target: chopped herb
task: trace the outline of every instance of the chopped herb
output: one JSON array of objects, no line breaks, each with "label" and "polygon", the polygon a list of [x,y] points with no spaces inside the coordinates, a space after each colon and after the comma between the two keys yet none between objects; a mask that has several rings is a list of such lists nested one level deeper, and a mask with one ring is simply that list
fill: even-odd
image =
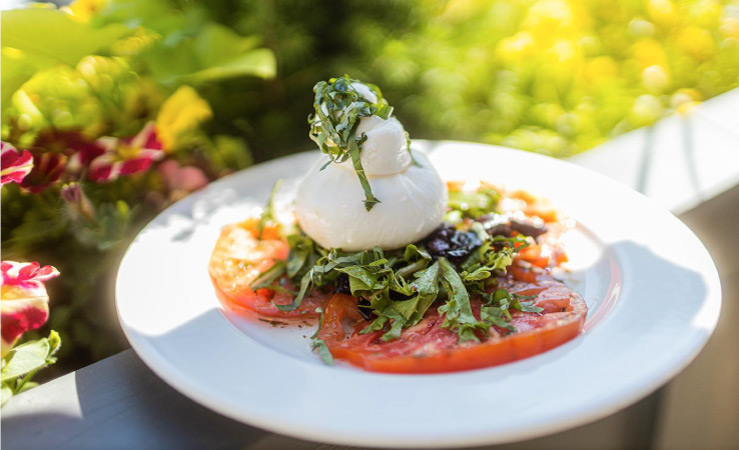
[{"label": "chopped herb", "polygon": [[[375,115],[385,120],[391,116],[393,109],[383,97],[381,91],[377,86],[351,79],[346,76],[331,79],[327,82],[323,81],[316,84],[313,89],[315,93],[314,106],[315,112],[308,119],[311,126],[310,136],[318,145],[320,150],[330,157],[330,162],[341,163],[351,160],[365,194],[364,204],[367,211],[371,210],[374,205],[380,202],[373,194],[368,180],[361,162],[360,154],[367,135],[356,136],[356,132],[360,118]],[[367,86],[378,97],[374,103],[356,91],[353,82]]]},{"label": "chopped herb", "polygon": [[318,339],[318,335],[323,325],[324,321],[324,313],[323,309],[319,307],[315,310],[319,315],[319,324],[317,329],[315,333],[311,337],[312,342],[311,347],[312,350],[317,350],[319,355],[324,363],[330,366],[333,366],[334,360],[332,355],[326,344],[322,339]]},{"label": "chopped herb", "polygon": [[277,261],[274,265],[265,271],[261,273],[254,283],[252,283],[252,287],[254,290],[262,288],[273,288],[276,281],[283,276],[285,272],[286,264],[284,261]]},{"label": "chopped herb", "polygon": [[478,321],[473,315],[470,303],[469,294],[462,280],[452,264],[444,258],[439,259],[441,274],[442,284],[449,297],[443,306],[439,307],[439,312],[445,313],[445,319],[442,326],[458,332],[460,343],[470,341],[479,341],[478,337],[475,335],[475,331],[479,329],[485,330],[484,324]]},{"label": "chopped herb", "polygon": [[457,211],[461,213],[463,217],[468,217],[474,219],[494,211],[500,199],[500,195],[495,189],[489,188],[481,188],[474,192],[460,191],[453,191],[449,193],[449,206],[452,211]]},{"label": "chopped herb", "polygon": [[294,234],[287,237],[287,240],[290,250],[287,262],[286,270],[288,277],[293,278],[298,274],[303,272],[305,267],[311,263],[311,257],[314,253],[314,243],[309,237],[299,234]]},{"label": "chopped herb", "polygon": [[267,206],[261,216],[258,226],[258,233],[261,238],[263,233],[263,232],[267,225],[275,222],[274,211],[274,200],[275,194],[279,188],[281,184],[282,180],[278,180],[273,186],[268,202]]}]

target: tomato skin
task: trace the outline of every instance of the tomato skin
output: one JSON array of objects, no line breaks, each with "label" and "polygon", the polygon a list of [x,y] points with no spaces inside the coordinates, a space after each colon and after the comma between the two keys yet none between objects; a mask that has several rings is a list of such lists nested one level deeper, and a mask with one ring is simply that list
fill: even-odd
[{"label": "tomato skin", "polygon": [[[286,319],[295,318],[313,318],[318,316],[314,309],[324,305],[330,296],[317,291],[305,297],[300,307],[294,311],[281,311],[273,303],[288,304],[293,301],[293,296],[284,292],[276,292],[270,289],[259,289],[255,292],[250,285],[261,273],[273,266],[275,262],[287,258],[289,248],[286,241],[280,238],[276,227],[266,227],[260,237],[257,231],[258,220],[252,219],[224,227],[213,251],[208,266],[209,274],[219,300],[228,307],[239,311],[254,312],[261,316]],[[287,283],[286,288],[294,288]]]},{"label": "tomato skin", "polygon": [[[319,337],[325,341],[333,356],[369,371],[392,373],[439,373],[460,371],[494,366],[518,360],[544,352],[571,340],[579,334],[584,324],[587,308],[583,299],[560,283],[551,279],[519,280],[510,277],[501,286],[521,295],[536,295],[535,304],[545,310],[540,314],[513,311],[511,323],[520,331],[506,336],[493,331],[490,338],[479,343],[458,344],[457,334],[442,327],[443,318],[435,311],[430,311],[419,324],[405,330],[400,339],[387,342],[380,341],[381,331],[361,335],[357,332],[368,325],[357,312],[357,300],[353,297],[341,294],[334,295],[328,303]],[[348,337],[343,324],[347,321],[358,321],[354,331]],[[479,301],[472,308],[479,312]]]}]

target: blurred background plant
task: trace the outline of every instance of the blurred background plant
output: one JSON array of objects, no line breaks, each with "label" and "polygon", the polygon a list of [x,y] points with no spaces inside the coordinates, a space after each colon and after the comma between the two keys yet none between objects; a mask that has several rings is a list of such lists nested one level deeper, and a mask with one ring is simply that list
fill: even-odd
[{"label": "blurred background plant", "polygon": [[8,185],[2,191],[2,250],[4,259],[37,260],[57,266],[64,275],[51,289],[54,301],[50,326],[59,331],[65,343],[57,370],[70,371],[125,347],[112,311],[112,279],[121,254],[138,229],[169,203],[219,177],[257,162],[311,148],[306,120],[312,106],[314,82],[344,73],[379,84],[413,138],[465,140],[501,144],[560,157],[587,150],[618,134],[640,127],[739,85],[739,5],[736,1],[606,0],[462,0],[380,1],[218,0],[78,0],[60,9],[44,6],[2,12],[2,140],[33,155],[34,168],[20,185]]}]

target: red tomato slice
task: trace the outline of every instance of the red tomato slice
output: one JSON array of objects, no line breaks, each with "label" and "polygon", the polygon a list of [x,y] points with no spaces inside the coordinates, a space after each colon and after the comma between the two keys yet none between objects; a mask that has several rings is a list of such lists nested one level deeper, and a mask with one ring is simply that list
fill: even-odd
[{"label": "red tomato slice", "polygon": [[[471,342],[459,344],[457,334],[442,327],[443,317],[434,310],[430,311],[419,324],[404,330],[400,338],[386,343],[380,339],[382,331],[362,335],[358,333],[369,323],[361,319],[357,309],[357,300],[351,296],[336,294],[327,305],[323,326],[318,337],[324,340],[334,357],[370,371],[396,373],[435,373],[459,371],[493,366],[521,359],[541,353],[569,341],[580,333],[587,313],[587,307],[583,299],[564,285],[548,277],[540,276],[530,281],[521,281],[511,278],[504,280],[502,286],[519,295],[535,295],[534,304],[545,309],[540,313],[527,313],[513,310],[511,323],[518,331],[509,334],[506,330],[491,328],[491,336],[479,343]],[[473,310],[479,315],[480,302],[473,300]]]},{"label": "red tomato slice", "polygon": [[[224,227],[212,253],[208,268],[218,298],[227,306],[235,309],[252,311],[264,316],[278,318],[304,318],[317,317],[316,308],[325,305],[330,296],[319,291],[305,297],[300,307],[294,311],[282,312],[272,303],[290,304],[294,297],[288,293],[274,291],[270,289],[260,289],[255,292],[250,285],[260,274],[274,265],[275,261],[286,259],[289,251],[288,243],[278,238],[273,229],[265,230],[264,236],[274,237],[270,239],[257,239],[256,221],[251,220]],[[285,285],[289,289],[294,290],[294,286]]]}]

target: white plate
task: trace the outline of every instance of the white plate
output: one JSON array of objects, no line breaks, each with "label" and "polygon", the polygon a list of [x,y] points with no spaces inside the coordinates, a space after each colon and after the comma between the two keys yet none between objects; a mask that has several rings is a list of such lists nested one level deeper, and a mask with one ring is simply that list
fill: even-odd
[{"label": "white plate", "polygon": [[566,344],[538,356],[494,368],[439,375],[392,375],[368,373],[346,366],[326,367],[308,349],[309,328],[280,329],[221,310],[205,267],[222,226],[253,214],[265,203],[275,180],[300,176],[316,158],[318,153],[304,153],[262,164],[223,179],[168,208],[143,230],[129,249],[120,268],[116,289],[119,318],[132,347],[150,368],[184,395],[236,420],[295,437],[347,445],[436,447],[500,443],[536,437],[602,418],[644,397],[674,376],[697,355],[717,323],[721,300],[719,279],[709,254],[685,225],[641,195],[602,176],[561,161],[514,150],[464,143],[414,141],[414,146],[426,150],[445,179],[482,179],[545,196],[579,223],[569,238],[568,253],[572,262],[572,287],[585,296],[590,309],[585,332]]}]

